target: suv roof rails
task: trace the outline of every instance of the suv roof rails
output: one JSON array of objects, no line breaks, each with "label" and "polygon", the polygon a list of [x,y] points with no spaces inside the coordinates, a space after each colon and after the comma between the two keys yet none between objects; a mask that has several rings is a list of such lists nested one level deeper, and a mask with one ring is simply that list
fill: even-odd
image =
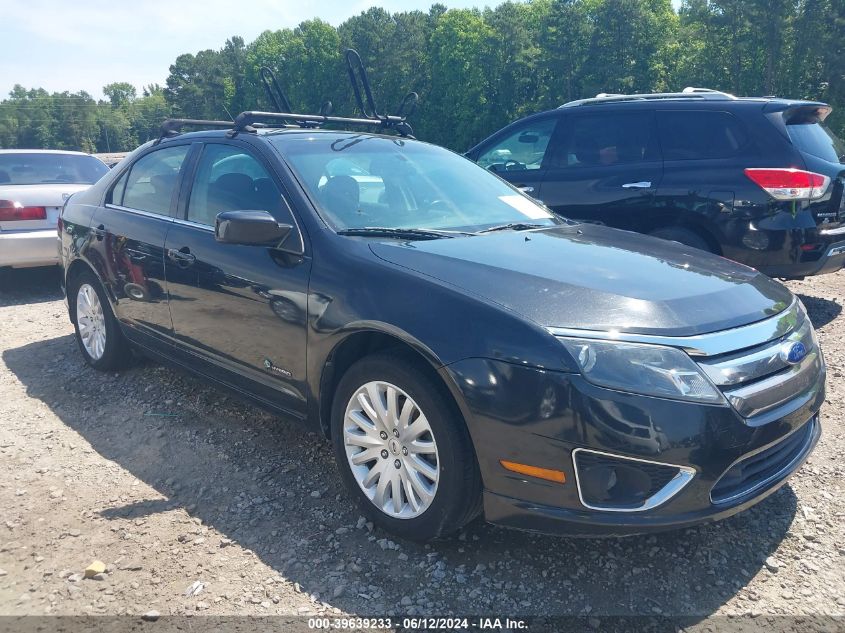
[{"label": "suv roof rails", "polygon": [[212,128],[230,128],[229,136],[234,136],[241,132],[255,132],[257,127],[268,127],[267,122],[280,121],[286,127],[314,128],[329,123],[345,125],[375,127],[396,132],[401,136],[413,138],[413,130],[406,119],[415,111],[419,98],[417,92],[410,92],[403,98],[394,115],[380,114],[376,105],[366,70],[359,54],[353,49],[346,49],[345,56],[348,73],[357,105],[364,117],[331,116],[332,104],[329,100],[322,104],[319,114],[304,114],[291,112],[292,108],[273,71],[267,66],[260,67],[259,75],[270,103],[278,111],[272,112],[253,110],[241,112],[233,121],[222,121],[191,119],[167,119],[162,123],[157,143],[166,138],[179,134],[182,127],[189,126]]},{"label": "suv roof rails", "polygon": [[593,98],[588,98],[571,101],[558,107],[565,108],[586,105],[632,101],[683,99],[722,100],[737,100],[735,96],[731,94],[706,88],[692,87],[686,87],[681,92],[626,94],[600,93]]}]

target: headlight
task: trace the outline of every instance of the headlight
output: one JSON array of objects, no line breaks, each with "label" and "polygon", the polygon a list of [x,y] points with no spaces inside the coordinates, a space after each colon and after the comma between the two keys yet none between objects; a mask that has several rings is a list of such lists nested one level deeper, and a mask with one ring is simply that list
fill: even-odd
[{"label": "headlight", "polygon": [[725,403],[723,395],[702,372],[694,361],[684,352],[675,348],[656,345],[557,337],[577,362],[585,379],[594,384],[616,390],[660,397],[707,403]]}]

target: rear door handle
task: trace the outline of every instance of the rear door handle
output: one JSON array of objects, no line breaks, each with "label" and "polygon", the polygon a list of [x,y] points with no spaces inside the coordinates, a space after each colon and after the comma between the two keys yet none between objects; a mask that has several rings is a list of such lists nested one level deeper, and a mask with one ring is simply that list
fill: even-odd
[{"label": "rear door handle", "polygon": [[534,188],[533,186],[522,185],[517,187],[518,190],[524,193],[529,193],[527,194],[533,193],[535,189]]},{"label": "rear door handle", "polygon": [[652,184],[650,181],[637,181],[639,182],[626,183],[622,185],[622,188],[631,189],[644,189],[651,188]]},{"label": "rear door handle", "polygon": [[184,266],[188,266],[195,262],[196,258],[190,251],[188,247],[184,247],[178,250],[174,249],[168,249],[167,254],[168,258],[180,265]]}]

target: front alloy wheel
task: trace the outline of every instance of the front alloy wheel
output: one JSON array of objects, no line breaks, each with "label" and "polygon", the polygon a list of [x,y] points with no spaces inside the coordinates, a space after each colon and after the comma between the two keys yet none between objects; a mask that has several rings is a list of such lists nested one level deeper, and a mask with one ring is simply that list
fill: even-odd
[{"label": "front alloy wheel", "polygon": [[418,517],[429,508],[436,495],[439,477],[439,461],[436,441],[426,416],[415,401],[399,387],[384,381],[371,381],[360,387],[349,400],[344,418],[344,441],[347,459],[354,478],[366,496],[378,509],[392,517],[403,519]]},{"label": "front alloy wheel", "polygon": [[481,483],[478,465],[466,425],[454,401],[436,373],[410,354],[396,351],[370,355],[353,364],[342,377],[334,395],[331,419],[331,437],[340,474],[350,494],[355,497],[363,513],[378,526],[400,537],[424,541],[455,532],[477,515],[481,507]]}]

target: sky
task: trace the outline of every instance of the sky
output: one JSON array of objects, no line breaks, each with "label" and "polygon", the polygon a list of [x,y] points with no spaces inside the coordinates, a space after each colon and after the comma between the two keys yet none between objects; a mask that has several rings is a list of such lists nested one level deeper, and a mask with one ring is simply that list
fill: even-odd
[{"label": "sky", "polygon": [[[28,88],[42,87],[49,91],[86,91],[97,99],[103,98],[102,86],[115,81],[129,81],[140,91],[142,86],[154,83],[164,85],[170,66],[179,54],[221,48],[229,37],[240,34],[248,44],[263,31],[292,27],[307,19],[318,17],[335,26],[372,6],[380,6],[392,12],[418,9],[427,10],[436,0],[322,0],[318,3],[297,0],[0,0],[0,37],[4,51],[0,59],[0,98],[5,98],[16,83]],[[499,3],[495,0],[447,0],[441,4],[457,8]]]},{"label": "sky", "polygon": [[[263,31],[292,27],[307,19],[318,17],[335,26],[372,6],[380,6],[392,12],[417,9],[426,10],[437,0],[322,0],[318,3],[298,0],[0,0],[0,37],[4,51],[0,59],[0,99],[5,98],[16,83],[28,88],[44,88],[51,92],[84,90],[97,99],[103,98],[102,86],[115,81],[129,81],[140,91],[143,86],[153,83],[164,85],[170,66],[179,54],[221,48],[229,37],[240,34],[248,44]],[[495,6],[503,0],[441,0],[441,4],[454,8]],[[671,0],[676,9],[681,0]]]}]

